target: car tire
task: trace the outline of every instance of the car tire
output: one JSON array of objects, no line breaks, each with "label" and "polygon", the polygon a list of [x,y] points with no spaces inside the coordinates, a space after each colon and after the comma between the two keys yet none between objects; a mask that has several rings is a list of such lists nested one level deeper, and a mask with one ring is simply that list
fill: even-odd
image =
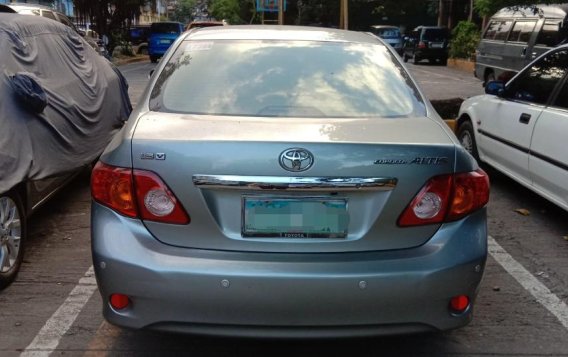
[{"label": "car tire", "polygon": [[447,66],[448,62],[448,58],[446,57],[444,57],[440,59],[440,65],[445,66]]},{"label": "car tire", "polygon": [[477,148],[476,141],[472,124],[469,120],[464,122],[459,126],[457,134],[459,140],[461,144],[478,162],[480,161]]},{"label": "car tire", "polygon": [[420,61],[421,60],[415,53],[412,58],[413,64],[417,65]]},{"label": "car tire", "polygon": [[150,56],[150,59],[151,63],[157,63],[158,59],[158,57],[156,56]]},{"label": "car tire", "polygon": [[2,290],[12,283],[16,277],[23,261],[24,250],[26,239],[26,220],[24,208],[20,196],[13,190],[6,193],[0,194],[0,290]]},{"label": "car tire", "polygon": [[486,86],[488,82],[496,80],[495,75],[493,71],[488,71],[485,75],[483,86],[485,87]]}]

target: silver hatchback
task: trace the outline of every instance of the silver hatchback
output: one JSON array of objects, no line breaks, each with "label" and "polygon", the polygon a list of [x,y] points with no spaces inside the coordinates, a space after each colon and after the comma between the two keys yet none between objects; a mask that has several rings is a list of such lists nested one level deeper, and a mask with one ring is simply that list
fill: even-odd
[{"label": "silver hatchback", "polygon": [[196,333],[238,336],[307,337],[355,336],[447,330],[468,324],[487,256],[486,204],[490,195],[487,176],[434,111],[391,48],[371,34],[317,28],[262,26],[227,26],[186,32],[174,43],[157,68],[142,99],[127,124],[103,154],[92,175],[92,243],[94,263],[106,320],[118,326]]}]

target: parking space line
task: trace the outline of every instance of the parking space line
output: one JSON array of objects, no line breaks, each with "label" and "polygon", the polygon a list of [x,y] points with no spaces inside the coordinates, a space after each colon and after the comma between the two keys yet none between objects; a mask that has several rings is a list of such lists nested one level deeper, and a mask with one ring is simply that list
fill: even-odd
[{"label": "parking space line", "polygon": [[488,247],[490,255],[525,289],[542,305],[556,317],[567,330],[568,328],[568,306],[526,269],[510,255],[490,236],[488,238]]},{"label": "parking space line", "polygon": [[55,350],[63,336],[71,326],[90,298],[97,289],[97,286],[93,267],[91,266],[70,293],[64,302],[53,314],[48,320],[32,341],[20,355],[22,357],[48,356]]}]

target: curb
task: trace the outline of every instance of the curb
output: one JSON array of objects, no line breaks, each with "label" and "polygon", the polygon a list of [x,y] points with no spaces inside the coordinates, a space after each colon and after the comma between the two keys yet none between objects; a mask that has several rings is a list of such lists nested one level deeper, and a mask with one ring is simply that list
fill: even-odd
[{"label": "curb", "polygon": [[144,56],[127,57],[115,58],[112,59],[112,63],[117,66],[133,63],[148,61],[149,61],[149,57],[146,55],[142,55]]},{"label": "curb", "polygon": [[449,58],[448,61],[447,66],[459,70],[467,72],[471,74],[474,73],[475,69],[475,62],[470,60],[455,58]]}]

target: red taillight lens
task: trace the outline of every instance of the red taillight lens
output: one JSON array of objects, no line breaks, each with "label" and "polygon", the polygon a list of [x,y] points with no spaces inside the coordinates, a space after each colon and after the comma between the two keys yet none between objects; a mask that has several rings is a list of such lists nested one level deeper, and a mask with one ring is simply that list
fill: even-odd
[{"label": "red taillight lens", "polygon": [[455,175],[454,184],[454,190],[451,208],[448,213],[447,221],[457,220],[478,209],[486,205],[489,200],[489,187],[490,187],[488,175],[482,170],[480,169],[473,172],[459,174]]},{"label": "red taillight lens", "polygon": [[423,49],[427,48],[427,46],[425,42],[420,41],[418,45],[418,48]]},{"label": "red taillight lens", "polygon": [[93,169],[91,181],[91,189],[94,200],[120,213],[130,217],[173,224],[188,224],[191,220],[175,196],[155,173],[142,170],[134,170],[110,166],[99,162]]},{"label": "red taillight lens", "polygon": [[91,178],[91,192],[95,201],[107,206],[124,215],[131,217],[137,217],[137,212],[136,205],[133,194],[133,186],[132,173],[130,169],[114,167],[98,162],[94,167]]},{"label": "red taillight lens", "polygon": [[175,196],[157,175],[151,172],[139,170],[134,170],[137,201],[140,208],[140,213],[142,219],[175,224],[188,224],[190,221],[189,217]]},{"label": "red taillight lens", "polygon": [[429,180],[408,206],[398,220],[398,226],[413,226],[439,223],[457,220],[481,208],[486,205],[489,199],[489,180],[487,175],[482,169],[476,171],[451,175],[436,176]]}]

